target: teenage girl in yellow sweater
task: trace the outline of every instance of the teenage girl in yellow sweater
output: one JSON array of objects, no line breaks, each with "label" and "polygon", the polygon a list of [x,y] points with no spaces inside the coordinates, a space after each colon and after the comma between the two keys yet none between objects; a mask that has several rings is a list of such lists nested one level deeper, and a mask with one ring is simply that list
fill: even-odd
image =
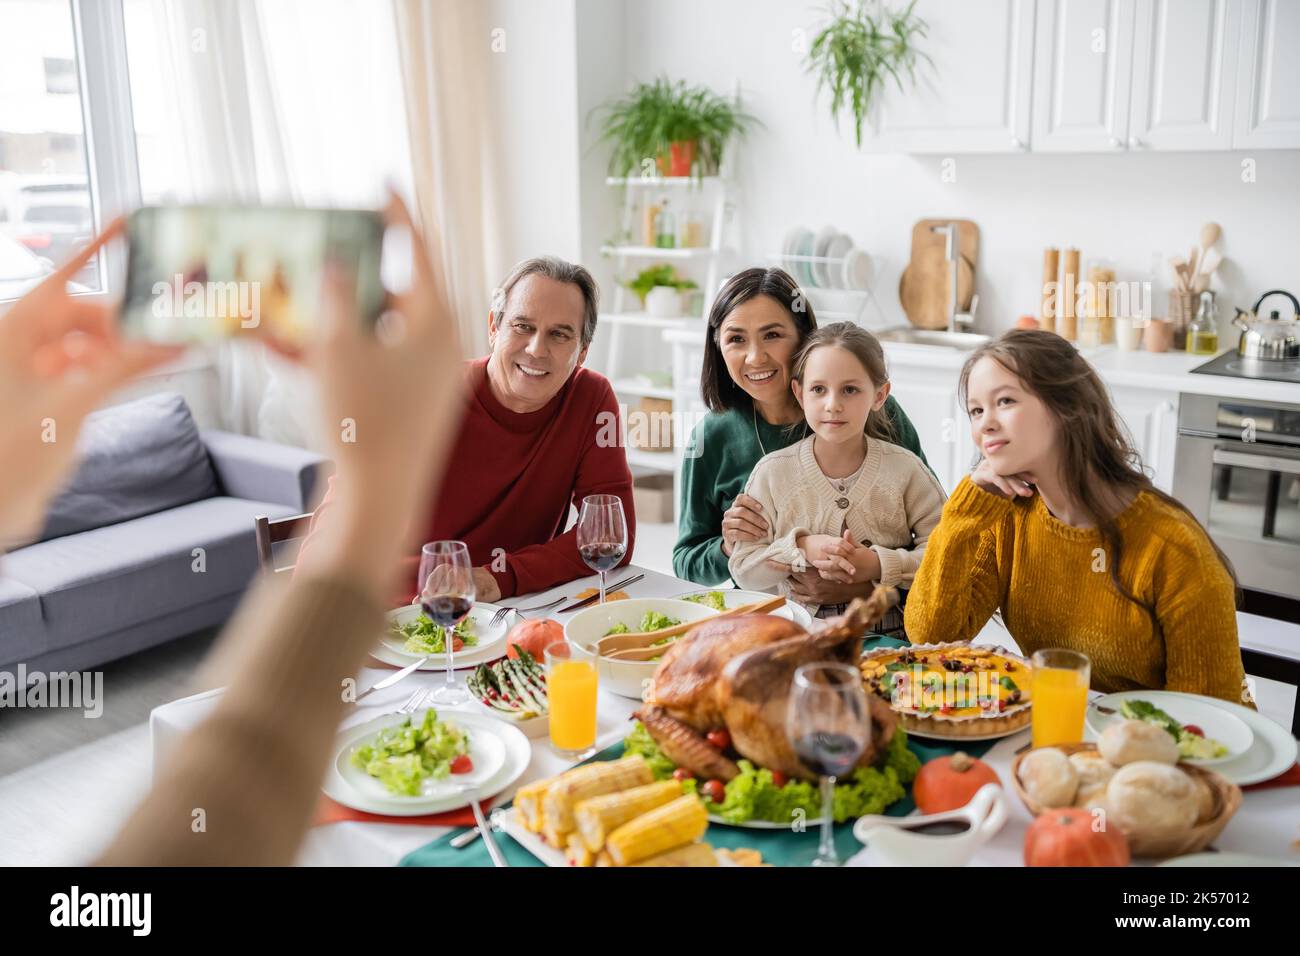
[{"label": "teenage girl in yellow sweater", "polygon": [[907,636],[915,643],[971,640],[996,610],[1024,654],[1046,647],[1070,648],[1087,654],[1092,662],[1092,686],[1097,690],[1161,689],[1197,693],[1249,704],[1235,624],[1236,582],[1230,563],[1184,506],[1152,485],[1121,427],[1102,381],[1070,343],[1050,332],[1017,330],[975,351],[963,366],[959,382],[981,461],[949,498],[910,591],[905,616]]}]

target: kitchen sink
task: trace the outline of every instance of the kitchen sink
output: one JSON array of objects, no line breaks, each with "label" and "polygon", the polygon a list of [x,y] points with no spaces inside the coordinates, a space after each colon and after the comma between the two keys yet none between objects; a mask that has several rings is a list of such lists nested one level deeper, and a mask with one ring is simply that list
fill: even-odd
[{"label": "kitchen sink", "polygon": [[991,337],[983,334],[964,332],[951,332],[944,330],[927,330],[909,326],[889,329],[876,333],[876,337],[883,342],[893,342],[937,346],[966,351],[972,350],[990,341]]}]

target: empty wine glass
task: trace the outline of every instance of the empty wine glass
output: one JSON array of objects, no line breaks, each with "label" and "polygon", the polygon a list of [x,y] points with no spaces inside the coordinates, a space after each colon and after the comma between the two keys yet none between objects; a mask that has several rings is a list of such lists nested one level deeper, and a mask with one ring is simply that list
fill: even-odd
[{"label": "empty wine glass", "polygon": [[419,573],[421,608],[443,631],[446,683],[429,697],[431,702],[446,706],[462,703],[469,698],[468,691],[454,682],[454,629],[473,609],[476,593],[469,553],[466,545],[459,541],[435,541],[423,545]]},{"label": "empty wine glass", "polygon": [[870,742],[871,732],[868,704],[858,669],[848,664],[834,663],[814,663],[801,666],[795,672],[787,709],[786,728],[790,742],[802,762],[821,777],[822,815],[819,851],[813,866],[840,866],[833,839],[833,796],[836,779],[850,773]]},{"label": "empty wine glass", "polygon": [[606,603],[606,572],[617,565],[627,552],[627,527],[621,499],[615,495],[600,494],[587,496],[582,501],[577,527],[577,541],[580,555],[586,564],[600,575],[600,604]]}]

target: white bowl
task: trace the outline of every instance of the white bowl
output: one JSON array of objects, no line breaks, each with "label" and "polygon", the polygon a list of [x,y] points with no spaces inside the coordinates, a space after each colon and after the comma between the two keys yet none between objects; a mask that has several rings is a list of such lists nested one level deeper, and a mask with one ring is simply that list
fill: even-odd
[{"label": "white bowl", "polygon": [[[700,621],[717,615],[717,611],[698,603],[666,598],[641,598],[620,600],[593,606],[575,613],[564,626],[565,640],[594,654],[594,646],[614,626],[621,623],[633,631],[639,631],[641,618],[648,611],[655,611],[682,622]],[[645,686],[658,665],[658,661],[621,661],[598,658],[599,685],[612,693],[642,701]]]},{"label": "white bowl", "polygon": [[494,708],[490,707],[475,697],[473,700],[478,712],[487,715],[519,729],[527,737],[533,739],[546,736],[549,732],[549,713],[525,719],[516,718]]}]

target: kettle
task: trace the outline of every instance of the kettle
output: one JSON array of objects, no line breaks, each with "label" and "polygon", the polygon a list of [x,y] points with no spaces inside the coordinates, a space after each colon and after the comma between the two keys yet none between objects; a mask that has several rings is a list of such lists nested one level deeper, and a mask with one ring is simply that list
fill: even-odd
[{"label": "kettle", "polygon": [[[1262,294],[1250,312],[1238,308],[1232,322],[1242,330],[1237,349],[1239,355],[1244,358],[1263,360],[1284,360],[1300,358],[1300,304],[1295,296],[1284,290],[1273,290]],[[1262,304],[1268,297],[1277,295],[1286,296],[1293,306],[1293,316],[1288,319],[1282,319],[1278,311],[1273,309],[1267,318],[1260,318],[1258,314]]]}]

